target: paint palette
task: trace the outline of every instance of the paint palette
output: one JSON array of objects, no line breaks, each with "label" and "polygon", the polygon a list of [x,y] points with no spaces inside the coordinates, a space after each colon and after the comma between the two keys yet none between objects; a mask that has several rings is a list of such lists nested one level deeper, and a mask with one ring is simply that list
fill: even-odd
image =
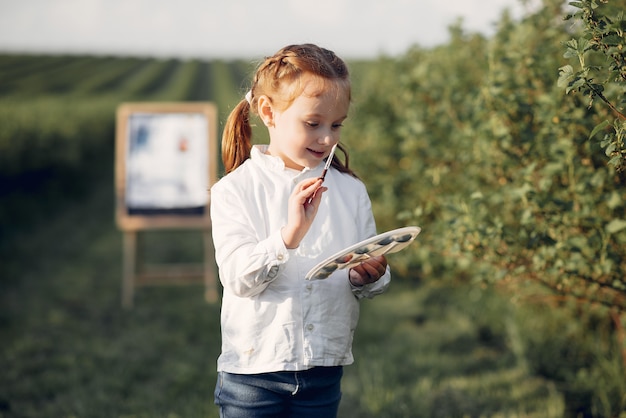
[{"label": "paint palette", "polygon": [[321,262],[309,271],[305,277],[308,280],[322,280],[327,278],[337,270],[351,268],[368,259],[368,258],[397,252],[407,247],[417,236],[421,232],[421,228],[416,226],[410,226],[389,231],[362,241],[339,252]]}]

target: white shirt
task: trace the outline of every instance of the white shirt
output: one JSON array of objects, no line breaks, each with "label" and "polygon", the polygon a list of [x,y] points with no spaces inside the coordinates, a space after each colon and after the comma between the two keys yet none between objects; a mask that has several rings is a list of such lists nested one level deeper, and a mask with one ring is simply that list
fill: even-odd
[{"label": "white shirt", "polygon": [[349,283],[347,270],[338,270],[325,280],[307,281],[304,277],[309,270],[324,259],[345,248],[377,234],[367,190],[360,180],[331,168],[327,173],[324,184],[328,189],[324,194],[314,222],[297,249],[286,249],[280,231],[287,222],[288,199],[295,185],[307,177],[320,177],[323,166],[298,171],[285,168],[282,159],[265,154],[266,146],[255,146],[246,162],[216,183],[211,190],[211,205],[212,231],[223,294],[221,317],[222,337],[222,352],[218,360],[218,371],[243,374],[303,370],[316,366],[334,366],[352,364],[352,342],[359,315],[359,298],[370,298],[385,291],[390,281],[390,269],[376,282],[357,289]]}]

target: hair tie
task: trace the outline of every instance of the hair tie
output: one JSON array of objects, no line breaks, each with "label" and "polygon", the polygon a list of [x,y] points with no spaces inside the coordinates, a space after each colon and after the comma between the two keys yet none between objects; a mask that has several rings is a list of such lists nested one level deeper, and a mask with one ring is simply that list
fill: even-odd
[{"label": "hair tie", "polygon": [[245,98],[247,102],[251,105],[252,101],[252,90],[250,90],[245,94]]}]

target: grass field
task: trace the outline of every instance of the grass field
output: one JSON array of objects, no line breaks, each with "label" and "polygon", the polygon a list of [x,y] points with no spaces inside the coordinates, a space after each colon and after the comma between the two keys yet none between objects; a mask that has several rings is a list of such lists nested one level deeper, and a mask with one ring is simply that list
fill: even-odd
[{"label": "grass field", "polygon": [[[88,194],[45,207],[47,216],[23,227],[3,260],[0,320],[0,417],[217,417],[212,395],[215,378],[215,363],[219,350],[219,304],[205,304],[202,286],[139,288],[132,311],[120,308],[121,264],[121,235],[114,224],[112,173],[103,172]],[[362,318],[355,342],[356,363],[346,368],[340,417],[562,417],[564,402],[553,384],[531,376],[526,369],[516,341],[512,306],[488,289],[466,285],[450,286],[434,277],[413,288],[398,280],[387,294],[362,304]],[[144,243],[151,253],[164,260],[199,256],[201,240],[191,231],[146,235]]]}]

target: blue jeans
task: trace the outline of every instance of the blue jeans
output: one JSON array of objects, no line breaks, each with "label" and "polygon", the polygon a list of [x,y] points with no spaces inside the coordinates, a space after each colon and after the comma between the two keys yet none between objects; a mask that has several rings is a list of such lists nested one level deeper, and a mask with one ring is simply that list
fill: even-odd
[{"label": "blue jeans", "polygon": [[220,418],[294,417],[303,418],[329,418],[336,417],[341,396],[340,384],[344,369],[340,366],[335,367],[316,367],[308,370],[295,372],[278,372],[248,375],[235,374],[219,372],[215,392],[215,403],[220,407]]}]

